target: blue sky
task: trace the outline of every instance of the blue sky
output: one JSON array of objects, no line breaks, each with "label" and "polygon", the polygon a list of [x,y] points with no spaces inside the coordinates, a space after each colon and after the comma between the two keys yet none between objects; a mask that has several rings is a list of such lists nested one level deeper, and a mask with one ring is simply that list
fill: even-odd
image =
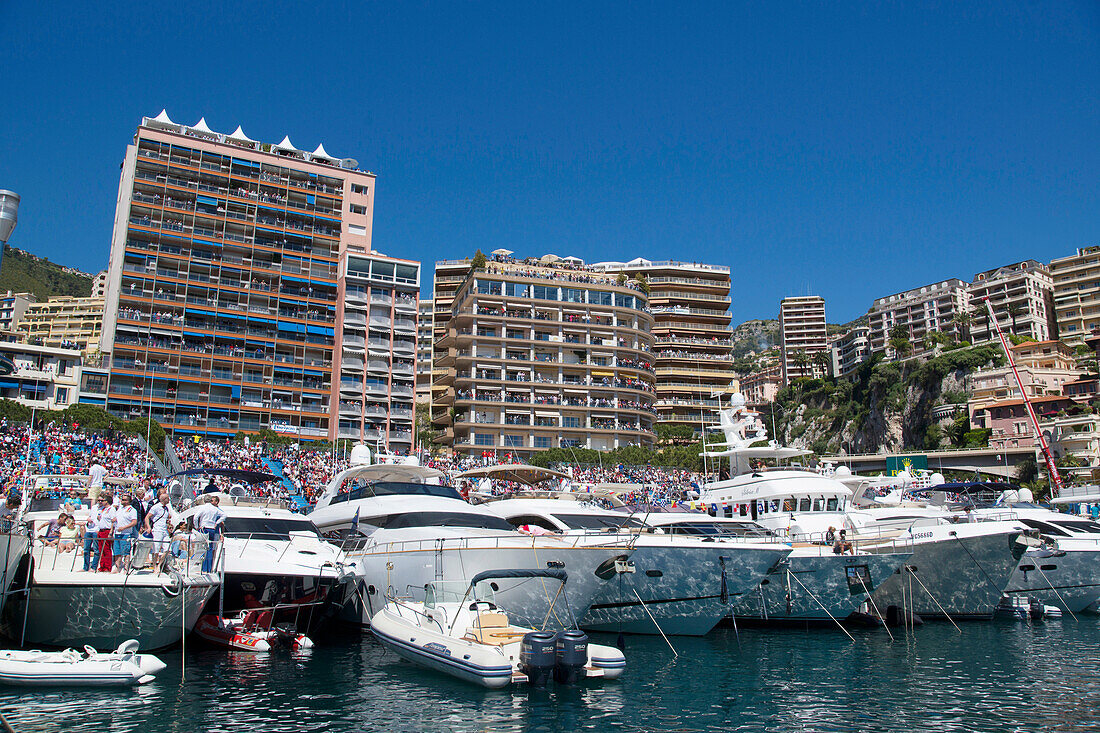
[{"label": "blue sky", "polygon": [[23,194],[20,222],[10,244],[92,272],[106,266],[122,154],[141,118],[167,108],[174,120],[192,125],[202,115],[215,130],[229,132],[239,123],[252,138],[274,142],[289,134],[295,145],[355,158],[378,175],[373,244],[383,253],[423,260],[428,283],[432,261],[505,247],[523,255],[551,252],[588,259],[671,258],[730,264],[734,272],[733,320],[774,316],[784,295],[824,295],[830,322],[858,317],[877,296],[1027,258],[1049,260],[1100,240],[1100,3],[1083,0],[1054,3],[501,3],[202,4],[0,2],[0,100],[0,186]]}]

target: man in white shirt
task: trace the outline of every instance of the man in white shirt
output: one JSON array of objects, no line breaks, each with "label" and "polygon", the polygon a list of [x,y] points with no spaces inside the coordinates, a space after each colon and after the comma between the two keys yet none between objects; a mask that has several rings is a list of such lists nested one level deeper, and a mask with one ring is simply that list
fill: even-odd
[{"label": "man in white shirt", "polygon": [[176,513],[169,503],[169,496],[167,490],[161,489],[157,503],[152,505],[145,517],[144,524],[144,531],[153,535],[153,543],[154,563],[159,565],[164,555],[169,549],[170,539],[173,528],[176,524]]},{"label": "man in white shirt", "polygon": [[104,484],[104,480],[108,473],[101,463],[97,456],[93,461],[92,465],[89,470],[90,479],[89,493],[89,497],[93,504],[94,504]]},{"label": "man in white shirt", "polygon": [[98,544],[96,540],[98,529],[98,524],[99,502],[93,500],[88,518],[84,525],[84,543],[83,547],[84,557],[84,570],[89,571],[97,566],[99,558]]},{"label": "man in white shirt", "polygon": [[112,572],[128,572],[130,567],[130,557],[133,546],[133,539],[137,532],[138,514],[128,494],[122,494],[120,498],[120,505],[114,509],[115,537],[113,550],[115,567]]},{"label": "man in white shirt", "polygon": [[219,495],[210,495],[207,503],[194,515],[194,526],[207,537],[209,542],[203,562],[202,572],[207,573],[213,571],[216,544],[223,529],[226,514],[219,508],[220,500]]}]

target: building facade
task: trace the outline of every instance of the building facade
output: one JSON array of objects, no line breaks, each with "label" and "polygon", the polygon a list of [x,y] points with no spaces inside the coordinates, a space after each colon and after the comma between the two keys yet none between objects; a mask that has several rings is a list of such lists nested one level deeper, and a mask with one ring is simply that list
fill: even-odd
[{"label": "building facade", "polygon": [[865,325],[859,325],[830,341],[829,349],[832,374],[837,377],[846,377],[853,373],[870,355],[870,328]]},{"label": "building facade", "polygon": [[692,426],[701,431],[705,425],[711,423],[720,396],[738,391],[738,377],[732,367],[731,286],[730,270],[728,266],[672,261],[655,262],[639,258],[626,263],[608,262],[592,265],[594,270],[611,273],[624,273],[629,280],[644,276],[649,288],[649,305],[654,318],[653,327],[657,398],[655,406],[658,422]]},{"label": "building facade", "polygon": [[828,371],[828,347],[827,328],[824,299],[818,296],[785,297],[780,303],[780,326],[781,372],[784,387],[794,379],[801,377],[824,377]]},{"label": "building facade", "polygon": [[420,405],[430,405],[431,397],[433,324],[434,299],[428,298],[420,300],[418,308],[416,372],[416,385],[415,404]]},{"label": "building facade", "polygon": [[347,252],[342,259],[336,322],[342,325],[337,332],[338,365],[334,367],[334,383],[338,385],[338,393],[333,394],[333,412],[339,415],[338,438],[355,439],[389,452],[407,452],[412,448],[418,301],[420,282],[420,266],[418,262],[396,259],[373,252],[366,254]]},{"label": "building facade", "polygon": [[969,318],[968,305],[968,284],[959,279],[954,278],[876,299],[868,312],[869,348],[871,354],[883,353],[889,358],[901,357],[890,344],[892,331],[900,326],[911,344],[915,353],[931,350],[926,338],[931,332],[953,333],[961,340],[968,340],[969,335],[966,322]]},{"label": "building facade", "polygon": [[66,349],[13,342],[0,342],[0,357],[12,363],[14,370],[10,375],[0,376],[0,398],[12,400],[33,408],[44,410],[61,410],[78,401],[81,379],[81,351],[74,349]]},{"label": "building facade", "polygon": [[782,369],[780,364],[776,363],[746,375],[740,379],[740,389],[749,407],[756,407],[773,402],[782,386]]},{"label": "building facade", "polygon": [[[526,455],[551,448],[585,447],[604,450],[626,445],[648,445],[654,442],[655,375],[652,367],[653,321],[645,294],[609,275],[571,264],[496,261],[479,271],[468,271],[449,299],[450,307],[444,326],[446,335],[435,342],[432,419],[442,432],[442,441],[460,455],[492,451]],[[435,331],[440,332],[440,298],[435,298]]]},{"label": "building facade", "polygon": [[272,146],[249,139],[239,127],[232,135],[213,132],[203,120],[191,127],[175,124],[164,112],[156,118],[144,118],[126,152],[121,175],[106,289],[106,307],[100,348],[110,359],[106,409],[127,419],[149,413],[169,431],[223,435],[268,429],[302,438],[329,438],[337,433],[330,407],[339,370],[334,364],[342,257],[347,253],[370,253],[375,178],[351,160],[332,158],[321,145],[311,153],[296,149],[287,138]]},{"label": "building facade", "polygon": [[[1028,398],[1056,396],[1066,394],[1065,387],[1082,377],[1082,371],[1077,368],[1073,349],[1059,341],[1026,342],[1010,347]],[[966,385],[970,395],[968,410],[973,423],[975,412],[989,404],[1020,398],[1019,387],[1009,366],[978,369],[967,376]]]},{"label": "building facade", "polygon": [[1004,333],[1033,338],[1038,341],[1047,341],[1058,336],[1053,305],[1053,281],[1047,266],[1034,260],[1027,260],[977,274],[968,287],[968,299],[971,307],[970,342],[976,344],[997,340],[997,333],[989,315],[986,300],[991,305],[998,324]]},{"label": "building facade", "polygon": [[33,304],[27,308],[18,326],[19,331],[28,343],[66,349],[75,349],[86,352],[98,351],[104,312],[104,299],[93,297],[62,297],[49,298],[46,302]]},{"label": "building facade", "polygon": [[1093,329],[1100,329],[1100,245],[1077,249],[1074,255],[1052,260],[1049,267],[1053,283],[1053,294],[1055,318],[1059,338],[1072,345],[1081,345]]},{"label": "building facade", "polygon": [[15,334],[18,325],[22,320],[28,308],[38,300],[33,293],[24,292],[18,293],[7,291],[6,295],[0,296],[0,333]]}]

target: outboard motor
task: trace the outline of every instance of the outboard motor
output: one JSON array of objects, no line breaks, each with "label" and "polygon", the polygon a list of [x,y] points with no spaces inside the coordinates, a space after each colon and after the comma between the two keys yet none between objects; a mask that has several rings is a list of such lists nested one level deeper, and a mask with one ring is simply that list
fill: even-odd
[{"label": "outboard motor", "polygon": [[553,632],[538,631],[526,633],[522,639],[519,670],[528,677],[529,684],[536,686],[545,686],[548,682],[555,669],[555,636]]},{"label": "outboard motor", "polygon": [[556,662],[554,670],[555,681],[560,684],[576,684],[588,660],[588,637],[584,632],[576,630],[558,632],[556,640]]}]

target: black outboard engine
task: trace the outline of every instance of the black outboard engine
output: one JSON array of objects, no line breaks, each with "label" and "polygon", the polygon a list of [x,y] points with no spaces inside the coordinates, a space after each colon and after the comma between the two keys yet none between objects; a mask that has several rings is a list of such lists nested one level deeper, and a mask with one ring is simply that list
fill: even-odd
[{"label": "black outboard engine", "polygon": [[555,640],[556,636],[553,632],[538,631],[525,634],[522,641],[519,670],[528,677],[529,684],[537,686],[545,686],[548,682],[555,669]]},{"label": "black outboard engine", "polygon": [[583,669],[587,665],[588,657],[587,649],[588,643],[588,637],[584,632],[577,630],[559,632],[556,639],[554,678],[557,683],[571,685],[577,683],[579,677],[583,676]]}]

